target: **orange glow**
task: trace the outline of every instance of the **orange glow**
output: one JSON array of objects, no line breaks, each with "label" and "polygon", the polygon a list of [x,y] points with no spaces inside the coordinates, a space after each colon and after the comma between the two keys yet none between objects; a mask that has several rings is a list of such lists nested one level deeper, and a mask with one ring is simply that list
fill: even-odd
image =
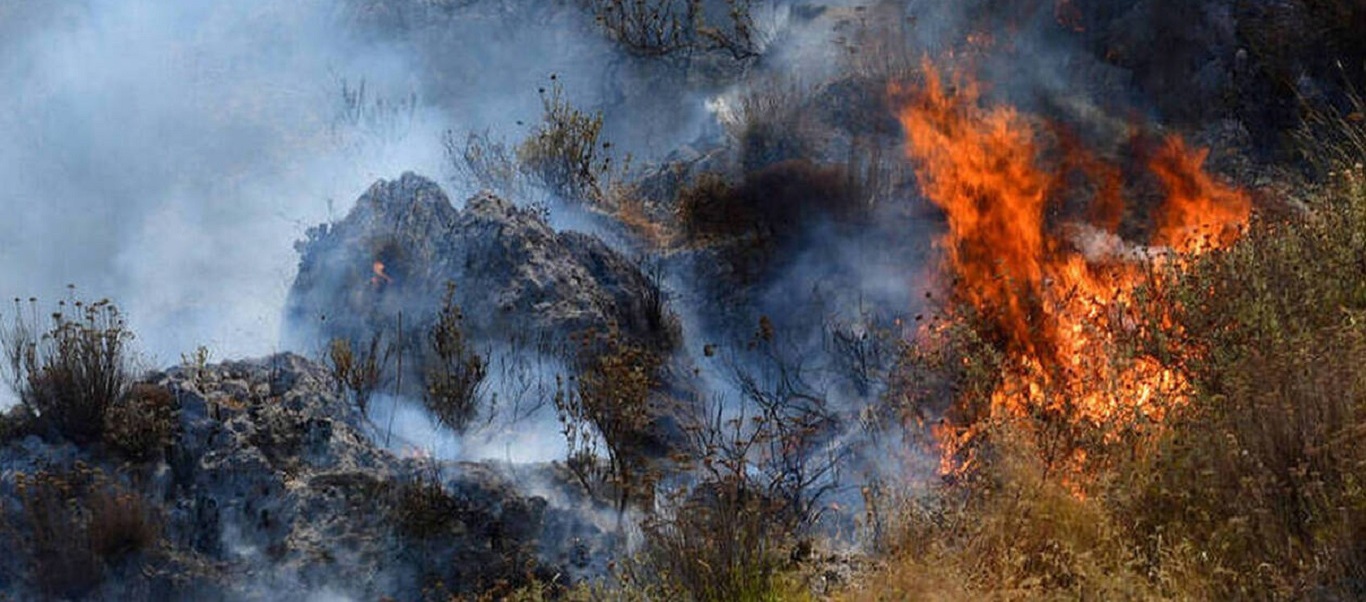
[{"label": "orange glow", "polygon": [[372,270],[373,274],[370,280],[372,286],[379,288],[386,284],[391,283],[392,280],[385,272],[386,265],[381,261],[377,260],[372,264]]},{"label": "orange glow", "polygon": [[[946,78],[927,60],[923,84],[909,91],[898,115],[906,135],[905,152],[914,165],[921,193],[946,214],[948,230],[937,242],[946,260],[952,304],[970,309],[985,324],[986,336],[1006,357],[1000,383],[992,395],[988,414],[996,418],[1059,417],[1076,427],[1103,429],[1126,420],[1160,423],[1168,409],[1181,402],[1188,387],[1178,374],[1147,356],[1119,362],[1113,352],[1132,332],[1134,321],[1125,317],[1143,277],[1144,263],[1166,255],[1121,239],[1117,233],[1124,210],[1122,169],[1090,154],[1073,140],[1044,138],[1037,121],[1008,106],[984,106],[978,83],[960,74]],[[1252,203],[1244,192],[1222,185],[1202,171],[1207,151],[1190,149],[1174,135],[1151,157],[1148,167],[1167,192],[1156,212],[1151,243],[1180,255],[1203,252],[1234,241],[1249,217]],[[941,469],[946,473],[969,469],[972,459],[960,453],[977,435],[978,425],[945,423],[933,429],[942,451]],[[1059,218],[1063,196],[1075,188],[1076,175],[1089,184],[1088,213],[1070,222]],[[1042,149],[1061,147],[1063,157],[1048,164]],[[1078,468],[1086,459],[1081,448],[1072,451],[1071,465]]]}]

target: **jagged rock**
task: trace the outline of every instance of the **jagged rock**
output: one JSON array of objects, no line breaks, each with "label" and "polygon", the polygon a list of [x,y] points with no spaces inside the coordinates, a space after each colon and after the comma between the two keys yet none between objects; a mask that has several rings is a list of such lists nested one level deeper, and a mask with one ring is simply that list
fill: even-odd
[{"label": "jagged rock", "polygon": [[659,299],[658,287],[631,262],[591,235],[554,231],[538,214],[486,193],[471,198],[463,211],[454,208],[437,184],[410,172],[396,180],[376,182],[358,201],[354,209],[340,222],[311,229],[297,248],[301,254],[299,273],[289,294],[286,313],[294,348],[314,348],[323,341],[338,337],[361,341],[381,329],[396,333],[400,313],[407,333],[433,322],[448,283],[453,286],[468,329],[479,340],[500,344],[509,332],[530,340],[566,341],[577,332],[618,330],[625,339],[659,350],[671,349],[678,335]]}]

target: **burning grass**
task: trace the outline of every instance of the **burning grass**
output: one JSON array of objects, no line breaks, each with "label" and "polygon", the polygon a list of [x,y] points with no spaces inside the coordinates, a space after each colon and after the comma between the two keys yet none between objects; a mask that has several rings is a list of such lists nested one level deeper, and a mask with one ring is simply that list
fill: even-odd
[{"label": "burning grass", "polygon": [[[972,444],[982,433],[982,425],[995,420],[1025,420],[1041,431],[1059,427],[1077,436],[1135,419],[1156,422],[1185,395],[1186,383],[1169,368],[1147,356],[1118,357],[1113,351],[1133,331],[1133,293],[1155,265],[1183,263],[1185,257],[1215,249],[1234,241],[1251,213],[1249,196],[1219,182],[1202,171],[1206,151],[1189,149],[1179,137],[1169,137],[1150,155],[1146,168],[1161,182],[1165,195],[1153,212],[1150,247],[1123,240],[1118,229],[1124,202],[1114,178],[1121,172],[1075,144],[1049,144],[1034,120],[1007,106],[985,106],[979,85],[964,73],[945,75],[927,61],[921,85],[893,93],[907,98],[899,115],[907,136],[906,154],[916,166],[921,193],[945,212],[948,230],[938,243],[946,258],[950,311],[969,315],[985,341],[1003,353],[998,382],[988,401],[960,400],[937,435],[945,450],[943,471],[952,472],[972,467]],[[1068,216],[1065,202],[1079,178],[1095,193],[1088,216]],[[1073,472],[1088,462],[1079,439],[1053,454]],[[1053,146],[1061,147],[1063,160],[1049,159]]]},{"label": "burning grass", "polygon": [[[933,493],[902,509],[901,552],[858,599],[1096,598],[1109,599],[1354,599],[1366,595],[1363,552],[1366,463],[1366,381],[1358,361],[1366,354],[1366,237],[1366,172],[1335,154],[1335,176],[1307,213],[1282,222],[1248,221],[1247,198],[1199,171],[1203,155],[1170,138],[1147,162],[1167,193],[1154,212],[1148,261],[1096,261],[1047,227],[1052,178],[1038,177],[1037,144],[1026,119],[1008,109],[981,109],[970,82],[951,95],[931,67],[923,94],[902,116],[908,130],[908,154],[920,164],[922,187],[949,215],[949,233],[943,241],[951,274],[948,318],[925,327],[910,362],[931,378],[912,379],[911,395],[955,395],[938,434],[948,478]],[[991,237],[1024,226],[995,252]],[[949,153],[941,144],[968,144]]]}]

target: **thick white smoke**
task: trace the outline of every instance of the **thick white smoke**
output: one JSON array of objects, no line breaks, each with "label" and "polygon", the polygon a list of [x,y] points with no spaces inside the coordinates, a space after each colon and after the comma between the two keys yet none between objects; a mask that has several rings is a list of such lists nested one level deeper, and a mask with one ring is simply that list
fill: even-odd
[{"label": "thick white smoke", "polygon": [[328,218],[329,202],[348,203],[374,178],[407,169],[439,169],[441,117],[417,105],[409,117],[411,133],[400,140],[369,135],[363,123],[338,123],[342,79],[367,81],[370,92],[400,97],[417,87],[405,57],[377,43],[357,43],[340,27],[333,2],[248,0],[239,2],[130,0],[121,2],[0,2],[0,18],[9,19],[0,43],[0,193],[0,262],[0,295],[55,300],[73,283],[84,298],[109,296],[124,308],[152,365],[166,364],[197,345],[206,345],[219,357],[263,354],[274,350],[282,302],[297,260],[290,243],[308,226]]}]

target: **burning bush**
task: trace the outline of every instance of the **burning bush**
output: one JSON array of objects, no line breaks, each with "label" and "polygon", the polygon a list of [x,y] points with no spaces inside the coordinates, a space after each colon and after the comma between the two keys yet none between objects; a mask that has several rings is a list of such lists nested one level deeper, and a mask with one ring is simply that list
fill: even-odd
[{"label": "burning bush", "polygon": [[77,443],[84,444],[98,440],[104,430],[106,411],[124,395],[131,383],[132,361],[127,347],[133,337],[116,306],[107,300],[87,304],[83,301],[61,302],[58,311],[51,315],[52,327],[45,332],[40,333],[35,300],[31,299],[27,318],[16,298],[15,316],[11,325],[0,331],[0,343],[5,352],[5,373],[21,401],[44,426]]},{"label": "burning bush", "polygon": [[1262,225],[1244,242],[1200,261],[1151,290],[1144,303],[1169,310],[1146,314],[1143,330],[1149,352],[1172,363],[1193,386],[1192,400],[1176,412],[1156,453],[1133,469],[1128,485],[1134,495],[1129,505],[1150,571],[1173,580],[1205,582],[1213,597],[1234,598],[1254,596],[1356,598],[1366,594],[1366,554],[1359,543],[1366,537],[1366,497],[1360,486],[1366,455],[1366,377],[1358,359],[1366,355],[1366,288],[1359,277],[1366,264],[1366,174],[1350,166],[1340,172],[1340,187],[1324,197],[1313,215],[1290,223]]},{"label": "burning bush", "polygon": [[[1078,219],[1061,228],[1052,214],[1064,212],[1063,202],[1074,179],[1091,181],[1096,194],[1092,214],[1123,216],[1122,187],[1109,181],[1118,171],[1080,149],[1062,145],[1063,161],[1045,161],[1046,139],[1037,133],[1033,121],[1008,106],[983,107],[977,83],[962,73],[945,80],[934,65],[925,63],[923,83],[911,91],[900,115],[907,137],[906,155],[914,162],[922,193],[946,213],[948,230],[939,243],[945,251],[952,308],[970,318],[981,339],[1002,353],[998,383],[988,399],[960,399],[951,422],[939,428],[947,459],[960,452],[984,429],[977,426],[994,420],[1032,421],[1041,438],[1053,438],[1049,431],[1062,431],[1062,449],[1042,445],[1073,473],[1089,460],[1083,449],[1094,437],[1112,440],[1145,423],[1160,422],[1167,409],[1179,403],[1187,384],[1157,357],[1116,354],[1117,345],[1132,337],[1133,312],[1148,309],[1133,304],[1134,292],[1154,263],[1183,265],[1188,257],[1225,246],[1237,238],[1251,211],[1250,198],[1241,191],[1222,184],[1203,171],[1205,151],[1189,149],[1180,138],[1170,137],[1151,154],[1147,166],[1166,191],[1154,213],[1150,248],[1122,240],[1117,218]],[[947,460],[946,471],[954,464],[971,458]]]},{"label": "burning bush", "polygon": [[[1098,256],[1061,243],[1038,221],[1056,180],[1038,175],[1025,122],[1012,113],[930,103],[903,115],[926,194],[948,212],[950,233],[945,241],[954,275],[948,321],[932,320],[911,352],[921,369],[907,372],[902,393],[954,396],[938,434],[949,478],[939,492],[906,512],[907,559],[886,581],[892,595],[974,595],[1007,591],[1033,596],[1167,597],[1213,599],[1326,597],[1351,599],[1365,595],[1361,477],[1366,451],[1359,436],[1366,413],[1366,384],[1356,358],[1366,354],[1366,288],[1358,277],[1366,263],[1366,179],[1355,153],[1329,149],[1338,181],[1311,211],[1286,222],[1262,222],[1243,232],[1247,199],[1199,170],[1203,155],[1170,138],[1149,163],[1167,192],[1153,219],[1152,237],[1162,248],[1121,261],[1123,245]],[[999,246],[991,233],[1022,224],[1035,224]],[[979,136],[996,140],[984,146],[955,147]],[[1096,272],[1093,257],[1110,257],[1109,268]],[[980,268],[995,280],[984,282],[971,274]],[[974,127],[970,115],[990,116]],[[1062,283],[1066,297],[1049,291]]]}]

